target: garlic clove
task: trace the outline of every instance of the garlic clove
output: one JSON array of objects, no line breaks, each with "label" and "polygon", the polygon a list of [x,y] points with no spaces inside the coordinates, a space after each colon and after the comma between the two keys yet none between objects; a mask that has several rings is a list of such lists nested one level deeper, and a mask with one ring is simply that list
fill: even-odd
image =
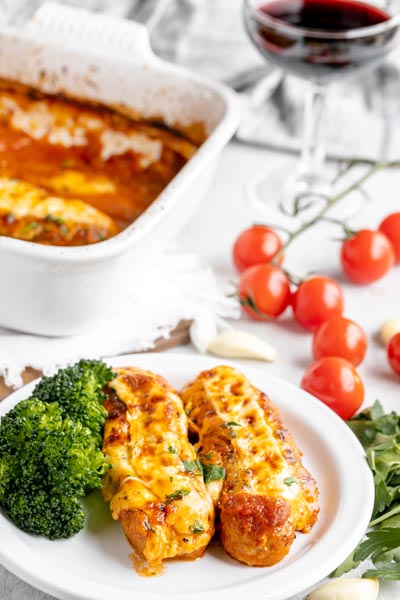
[{"label": "garlic clove", "polygon": [[221,333],[210,342],[207,347],[208,352],[216,356],[227,358],[245,358],[263,360],[269,362],[274,362],[277,358],[277,352],[275,348],[263,340],[247,332],[236,330],[229,330]]},{"label": "garlic clove", "polygon": [[388,345],[393,336],[400,332],[400,318],[388,320],[383,323],[381,327],[381,334],[385,345]]},{"label": "garlic clove", "polygon": [[307,596],[307,600],[376,600],[379,592],[379,584],[378,580],[374,579],[348,578],[343,577],[341,578],[333,579],[322,585]]}]

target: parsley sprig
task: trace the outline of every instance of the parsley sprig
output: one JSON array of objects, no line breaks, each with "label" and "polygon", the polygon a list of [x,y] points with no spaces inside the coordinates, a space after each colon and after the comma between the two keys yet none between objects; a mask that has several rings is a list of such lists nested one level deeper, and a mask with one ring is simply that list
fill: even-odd
[{"label": "parsley sprig", "polygon": [[203,471],[203,476],[205,484],[225,478],[225,468],[216,464],[212,464],[202,463]]},{"label": "parsley sprig", "polygon": [[203,468],[201,462],[197,460],[184,460],[183,463],[184,468],[186,472],[190,472],[194,475],[203,475]]},{"label": "parsley sprig", "polygon": [[370,524],[371,530],[367,532],[365,538],[354,551],[335,571],[332,575],[339,576],[356,567],[366,559],[372,560],[373,568],[364,572],[363,577],[390,580],[400,580],[400,415],[393,412],[385,414],[378,400],[373,406],[352,418],[348,424],[363,446],[366,453],[368,464],[374,476],[375,492],[375,499],[372,517]]},{"label": "parsley sprig", "polygon": [[216,464],[210,463],[203,463],[198,460],[193,461],[187,460],[189,461],[183,461],[183,465],[186,472],[189,472],[193,475],[202,475],[204,480],[205,484],[225,478],[225,468]]}]

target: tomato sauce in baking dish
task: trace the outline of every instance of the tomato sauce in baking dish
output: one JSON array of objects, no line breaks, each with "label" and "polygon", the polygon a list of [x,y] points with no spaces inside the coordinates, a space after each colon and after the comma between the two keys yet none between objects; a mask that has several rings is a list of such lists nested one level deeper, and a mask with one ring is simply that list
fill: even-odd
[{"label": "tomato sauce in baking dish", "polygon": [[112,108],[90,102],[46,94],[17,83],[0,80],[0,235],[51,245],[71,246],[95,243],[111,237],[129,225],[149,206],[195,152],[204,137],[201,126],[195,124],[184,133],[171,129],[161,122],[148,121],[124,114]]}]

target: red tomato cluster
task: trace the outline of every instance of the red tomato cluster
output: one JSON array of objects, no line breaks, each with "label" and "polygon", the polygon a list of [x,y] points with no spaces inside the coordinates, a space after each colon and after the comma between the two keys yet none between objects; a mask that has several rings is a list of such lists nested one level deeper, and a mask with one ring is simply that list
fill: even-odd
[{"label": "red tomato cluster", "polygon": [[384,219],[377,230],[363,229],[359,231],[349,234],[342,244],[341,251],[341,261],[344,272],[351,281],[358,284],[369,284],[381,278],[393,267],[395,263],[400,263],[400,211],[389,215]]},{"label": "red tomato cluster", "polygon": [[[272,228],[262,225],[254,225],[241,233],[233,246],[233,261],[241,275],[238,287],[238,294],[244,310],[254,319],[265,320],[277,318],[291,305],[295,321],[313,333],[313,353],[315,361],[307,370],[301,382],[302,387],[320,399],[344,419],[351,417],[361,406],[364,395],[363,384],[355,368],[363,361],[367,346],[367,336],[358,324],[342,316],[344,311],[344,299],[341,287],[333,279],[323,276],[312,277],[300,283],[293,293],[289,276],[282,267],[284,246],[278,234]],[[354,232],[349,232],[341,247],[341,261],[344,272],[351,281],[360,284],[368,284],[382,278],[396,263],[400,263],[400,211],[389,215],[384,219],[377,230],[364,229]],[[400,375],[400,332],[391,339],[387,350],[388,360],[393,370]]]},{"label": "red tomato cluster", "polygon": [[340,286],[332,278],[321,276],[312,277],[300,283],[295,292],[291,292],[290,281],[289,277],[281,265],[283,258],[281,252],[283,245],[281,240],[277,233],[267,226],[255,225],[241,233],[235,242],[233,248],[233,262],[241,274],[238,286],[238,294],[244,310],[253,318],[259,320],[273,319],[279,316],[291,305],[295,320],[306,329],[313,331],[330,317],[342,315],[344,308],[344,297]]},{"label": "red tomato cluster", "polygon": [[300,283],[292,294],[289,277],[282,267],[282,242],[277,233],[267,226],[255,225],[240,234],[233,247],[233,262],[241,274],[238,286],[238,294],[243,308],[248,315],[257,320],[277,319],[291,304],[294,319],[304,328],[314,333],[313,344],[313,353],[316,360],[307,370],[302,380],[302,387],[325,403],[344,419],[350,418],[360,407],[364,396],[364,387],[355,367],[363,360],[367,346],[367,338],[361,327],[351,320],[342,317],[344,309],[344,297],[341,287],[333,279],[323,276],[314,276]]},{"label": "red tomato cluster", "polygon": [[312,331],[329,317],[343,314],[344,302],[343,293],[339,285],[332,278],[319,276],[311,278],[301,283],[294,294],[291,293],[290,282],[289,278],[281,266],[283,258],[281,251],[283,244],[277,233],[267,226],[255,225],[241,233],[235,242],[233,248],[233,262],[241,274],[238,286],[238,294],[244,310],[253,318],[260,320],[274,319],[279,316],[291,305],[293,310],[294,317],[299,324]]},{"label": "red tomato cluster", "polygon": [[[343,270],[351,281],[360,284],[369,284],[381,278],[396,264],[400,264],[400,211],[388,215],[380,224],[378,230],[363,229],[350,235],[342,244],[341,253],[341,259]],[[396,334],[391,340],[387,349],[387,355],[389,363],[395,373],[400,375],[400,334]]]}]

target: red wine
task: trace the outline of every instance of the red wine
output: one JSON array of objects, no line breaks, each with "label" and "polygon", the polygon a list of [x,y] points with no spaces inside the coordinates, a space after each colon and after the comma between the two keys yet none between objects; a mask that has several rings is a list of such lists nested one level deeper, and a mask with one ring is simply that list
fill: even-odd
[{"label": "red wine", "polygon": [[348,0],[275,0],[259,8],[260,12],[298,27],[336,32],[341,32],[356,28],[372,26],[390,19],[389,15],[377,7],[356,1]]},{"label": "red wine", "polygon": [[385,23],[391,16],[380,8],[355,0],[274,0],[265,4],[260,4],[259,8],[248,8],[245,14],[248,32],[260,51],[269,59],[276,63],[283,69],[304,78],[320,81],[329,80],[342,74],[375,64],[393,47],[398,25],[384,27],[376,31],[364,31],[359,29]]}]

